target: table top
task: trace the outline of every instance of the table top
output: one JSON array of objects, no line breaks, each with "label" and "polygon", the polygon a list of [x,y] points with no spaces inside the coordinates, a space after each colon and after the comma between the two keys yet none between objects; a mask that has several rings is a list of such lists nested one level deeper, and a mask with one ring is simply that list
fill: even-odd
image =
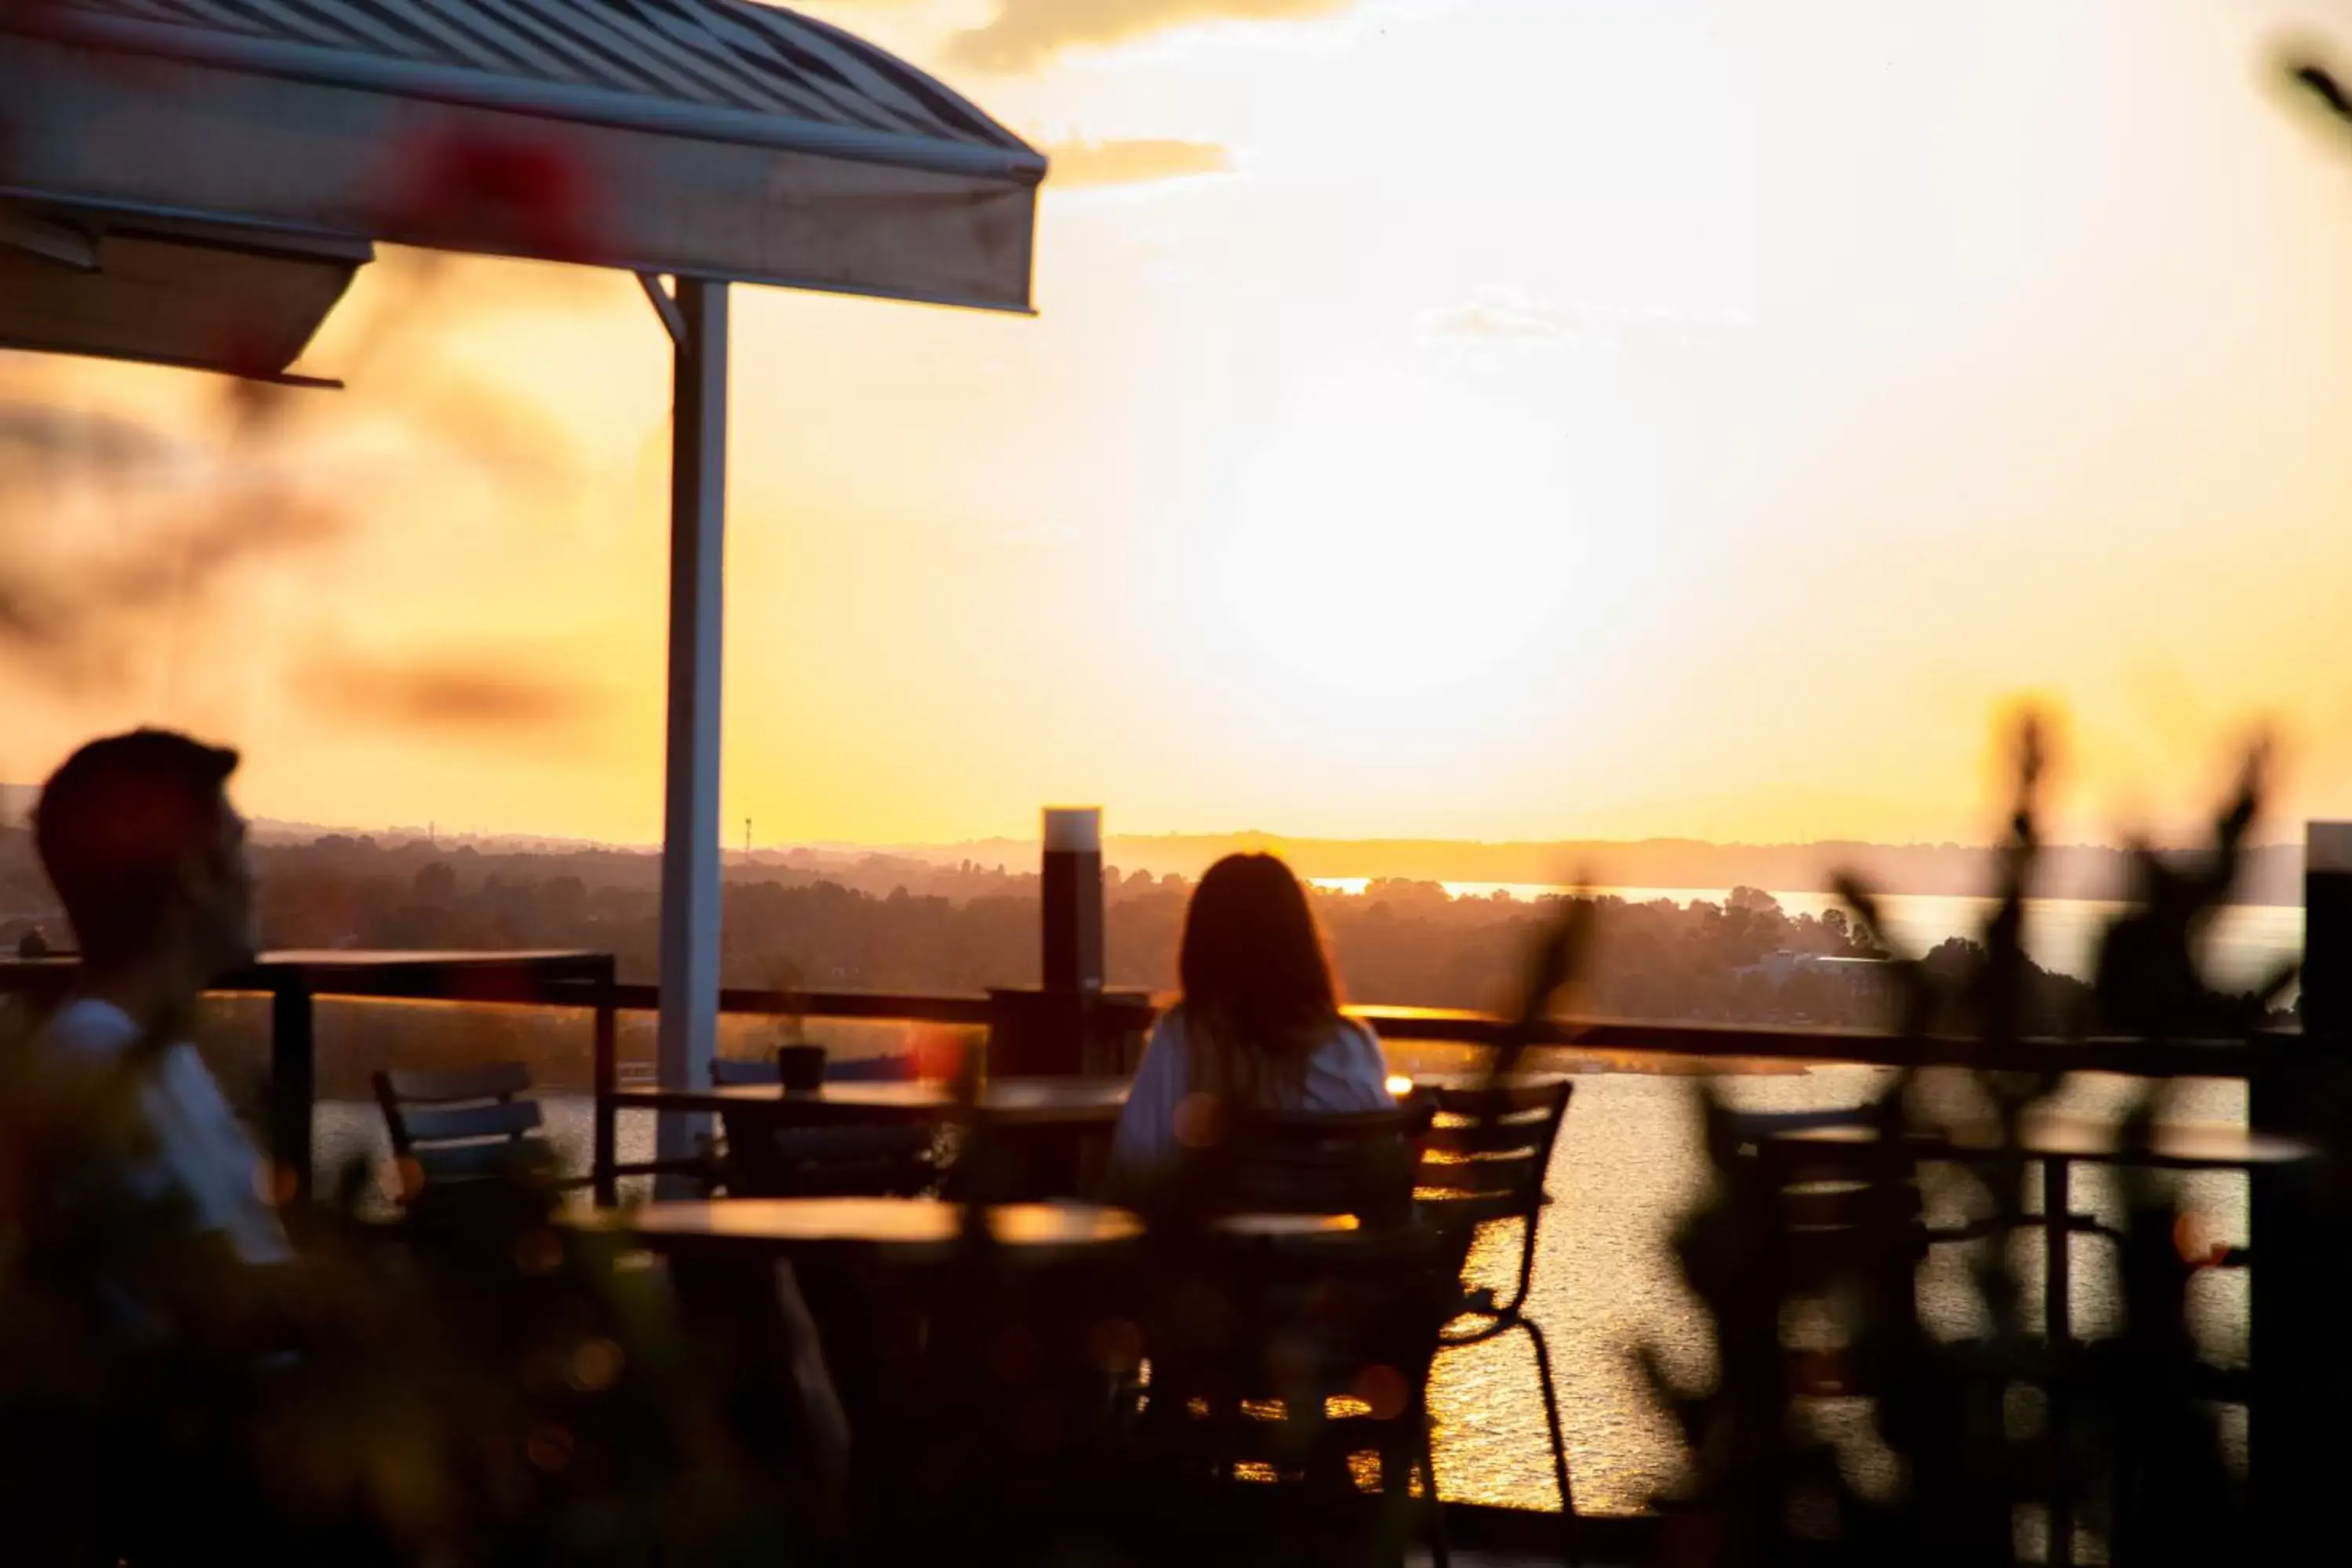
[{"label": "table top", "polygon": [[[958,1204],[923,1198],[849,1197],[845,1198],[744,1198],[649,1203],[585,1221],[621,1230],[656,1251],[674,1247],[719,1246],[780,1251],[831,1248],[932,1249],[952,1242],[961,1234],[966,1210]],[[1128,1210],[1073,1202],[1002,1205],[984,1211],[995,1243],[1012,1248],[1045,1250],[1110,1245],[1132,1240],[1142,1235],[1142,1221]]]},{"label": "table top", "polygon": [[[551,949],[514,950],[443,950],[299,949],[263,952],[250,963],[217,984],[222,988],[231,987],[236,981],[289,973],[378,973],[403,970],[570,970],[610,962],[610,955],[587,950]],[[33,959],[0,957],[0,972],[31,973],[70,972],[79,967],[79,954],[65,952]]]},{"label": "table top", "polygon": [[436,950],[297,949],[267,951],[258,955],[252,967],[264,971],[286,968],[320,969],[374,969],[405,967],[458,967],[478,968],[530,967],[543,964],[565,964],[599,959],[605,956],[587,950],[547,949],[518,950]]},{"label": "table top", "polygon": [[[616,1089],[612,1098],[616,1108],[706,1113],[774,1107],[814,1117],[834,1110],[866,1117],[879,1114],[934,1119],[953,1109],[952,1092],[946,1084],[926,1080],[889,1082],[827,1082],[816,1089],[787,1091],[775,1085],[744,1085],[680,1090],[652,1087]],[[994,1121],[1037,1124],[1108,1123],[1116,1121],[1128,1099],[1131,1081],[1120,1077],[1025,1076],[988,1080],[982,1089],[978,1110]],[[1413,1084],[1482,1089],[1491,1081],[1485,1074],[1415,1074]],[[1506,1081],[1514,1086],[1536,1086],[1565,1081],[1568,1074],[1516,1072]]]},{"label": "table top", "polygon": [[[710,1113],[768,1110],[813,1118],[834,1112],[866,1117],[902,1116],[910,1119],[936,1119],[954,1110],[952,1091],[943,1083],[925,1080],[888,1082],[829,1082],[815,1089],[787,1091],[775,1085],[752,1085],[680,1090],[657,1088],[615,1089],[612,1098],[616,1108]],[[992,1079],[982,1087],[978,1111],[993,1121],[1037,1124],[1107,1124],[1115,1122],[1127,1101],[1130,1082],[1124,1078],[1036,1077]]]},{"label": "table top", "polygon": [[[609,954],[572,950],[478,951],[335,950],[279,950],[260,954],[251,964],[216,978],[207,989],[216,992],[307,992],[314,996],[538,1003],[561,1005],[589,1005],[598,998],[591,987],[607,977],[614,961]],[[79,955],[62,954],[37,959],[0,958],[0,994],[55,994],[72,984],[79,970]]]},{"label": "table top", "polygon": [[[1410,1082],[1415,1089],[1472,1091],[1499,1087],[1515,1090],[1543,1090],[1575,1080],[1576,1075],[1554,1071],[1517,1070],[1506,1075],[1498,1081],[1492,1074],[1480,1071],[1453,1072],[1422,1072],[1410,1075]],[[1389,1085],[1392,1092],[1399,1092],[1399,1084],[1392,1076]]]},{"label": "table top", "polygon": [[[2227,1169],[2299,1163],[2318,1157],[2318,1148],[2302,1140],[2253,1131],[2238,1123],[2158,1123],[2152,1131],[2149,1148],[2126,1148],[2121,1142],[2123,1124],[2114,1121],[2030,1113],[2020,1126],[2021,1152],[2028,1157],[2182,1169]],[[1997,1146],[1996,1130],[1990,1123],[1969,1123],[1945,1130],[1944,1137],[1927,1140],[1959,1155],[1990,1152]],[[1793,1130],[1776,1136],[1806,1142],[1850,1142],[1865,1141],[1874,1135],[1867,1127],[1843,1123]]]},{"label": "table top", "polygon": [[1350,1233],[1360,1230],[1360,1217],[1352,1214],[1249,1213],[1223,1215],[1213,1222],[1213,1228],[1221,1234],[1244,1240],[1281,1241]]}]

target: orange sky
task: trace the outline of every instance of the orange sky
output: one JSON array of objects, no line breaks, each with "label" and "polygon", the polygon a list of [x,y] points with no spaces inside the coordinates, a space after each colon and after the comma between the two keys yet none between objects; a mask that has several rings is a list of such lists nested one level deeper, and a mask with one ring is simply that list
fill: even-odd
[{"label": "orange sky", "polygon": [[[2275,89],[2277,51],[2297,37],[2352,53],[2341,7],[2188,1],[1609,5],[1534,0],[847,0],[810,7],[931,68],[1058,156],[1042,215],[1034,321],[747,289],[738,298],[726,808],[762,840],[934,840],[1031,829],[1044,802],[1100,800],[1118,831],[1250,828],[1327,835],[1981,837],[1996,716],[2030,692],[2067,714],[2066,831],[2088,837],[2201,806],[2249,726],[2267,719],[2288,741],[2284,819],[2352,810],[2352,144]],[[257,438],[229,440],[216,385],[171,373],[0,357],[0,416],[44,408],[83,435],[116,419],[150,432],[127,474],[100,486],[77,460],[7,491],[9,548],[66,574],[192,552],[186,531],[249,510],[278,519],[278,542],[84,622],[71,645],[0,652],[1,778],[35,778],[82,735],[142,720],[177,723],[246,747],[248,806],[294,819],[653,838],[659,816],[667,342],[629,279],[549,268],[389,258],[366,276],[305,366],[354,384],[284,406]]]}]

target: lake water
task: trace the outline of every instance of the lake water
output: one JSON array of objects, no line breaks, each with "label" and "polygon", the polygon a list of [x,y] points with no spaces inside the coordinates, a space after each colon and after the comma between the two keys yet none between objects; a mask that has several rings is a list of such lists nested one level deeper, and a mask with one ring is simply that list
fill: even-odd
[{"label": "lake water", "polygon": [[[1654,1345],[1669,1366],[1695,1379],[1712,1363],[1709,1336],[1664,1247],[1675,1221],[1703,1197],[1706,1174],[1688,1081],[1641,1074],[1581,1075],[1549,1180],[1555,1202],[1543,1220],[1531,1311],[1550,1335],[1579,1507],[1586,1511],[1634,1512],[1675,1475],[1680,1455],[1669,1421],[1654,1407],[1629,1358],[1634,1345]],[[1534,1358],[1523,1335],[1440,1357],[1433,1385],[1439,1475],[1448,1498],[1529,1508],[1554,1506]],[[1731,1097],[1758,1110],[1856,1105],[1883,1079],[1878,1068],[1823,1068],[1801,1073],[1728,1079]],[[2225,1363],[2242,1360],[2246,1300],[2242,1271],[2207,1271],[2197,1283],[2196,1322],[2208,1356]],[[2116,1316],[2108,1244],[2079,1237],[2074,1242],[2074,1312],[2078,1332],[2111,1331]],[[381,1116],[371,1105],[320,1105],[317,1134],[322,1170],[359,1153],[385,1154]],[[2200,1174],[2179,1179],[2215,1237],[2241,1245],[2246,1238],[2246,1183],[2241,1175]],[[1969,1331],[1969,1295],[1958,1256],[1932,1259],[1923,1283],[1939,1332]],[[577,1096],[552,1098],[546,1103],[551,1134],[572,1169],[587,1168],[590,1102]],[[2235,1083],[2193,1083],[2174,1113],[2184,1120],[2242,1121],[2243,1089]],[[1482,1236],[1471,1266],[1484,1282],[1505,1283],[1518,1257],[1519,1237],[1508,1227]],[[2111,1113],[2133,1089],[2122,1080],[2078,1079],[2064,1109],[2085,1114]],[[2120,1218],[2118,1196],[2104,1171],[2077,1166],[2075,1203],[2112,1223]],[[1398,1071],[1432,1070],[1464,1065],[1463,1054],[1448,1047],[1392,1048]],[[624,1115],[618,1134],[624,1160],[651,1157],[651,1118]],[[2015,1253],[2030,1301],[2040,1302],[2039,1235],[2019,1239]]]},{"label": "lake water", "polygon": [[[2216,984],[2248,986],[2301,954],[2305,913],[2300,905],[2232,904],[2220,910],[2206,936],[2208,973]],[[2048,970],[2088,979],[2101,931],[2126,906],[2114,901],[2081,900],[2030,900],[2024,942],[2031,956]],[[1901,952],[1921,954],[1949,937],[1979,939],[1998,901],[1990,898],[1893,894],[1878,899],[1886,936]],[[1560,885],[1448,881],[1441,885],[1454,898],[1488,898],[1497,893],[1525,902],[1581,890]],[[1663,899],[1683,906],[1694,901],[1723,902],[1730,889],[1603,888],[1590,890],[1639,903]],[[1790,916],[1816,916],[1843,904],[1832,892],[1774,891],[1772,895]],[[1360,894],[1370,879],[1318,878],[1316,887]]]}]

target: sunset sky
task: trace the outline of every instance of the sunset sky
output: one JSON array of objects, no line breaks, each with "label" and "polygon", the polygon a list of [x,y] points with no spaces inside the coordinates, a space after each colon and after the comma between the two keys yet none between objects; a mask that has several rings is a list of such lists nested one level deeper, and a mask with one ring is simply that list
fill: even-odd
[{"label": "sunset sky", "polygon": [[[2000,715],[2035,694],[2064,714],[2068,835],[2178,823],[2227,780],[2229,751],[2263,721],[2285,742],[2278,837],[2305,816],[2352,812],[2352,137],[2280,89],[2282,51],[2299,43],[2352,70],[2352,7],[2229,1],[851,0],[807,7],[931,68],[1056,158],[1040,216],[1034,320],[752,289],[737,295],[725,815],[763,842],[943,840],[1033,830],[1041,804],[1100,801],[1115,831],[1261,829],[1318,836],[1982,838]],[[667,340],[625,276],[386,255],[304,363],[353,387],[272,406],[241,437],[218,384],[175,373],[0,357],[0,544],[68,595],[43,638],[0,643],[0,779],[35,780],[80,737],[145,720],[243,746],[243,802],[278,818],[651,840],[660,827]],[[224,551],[219,518],[267,520]]]}]

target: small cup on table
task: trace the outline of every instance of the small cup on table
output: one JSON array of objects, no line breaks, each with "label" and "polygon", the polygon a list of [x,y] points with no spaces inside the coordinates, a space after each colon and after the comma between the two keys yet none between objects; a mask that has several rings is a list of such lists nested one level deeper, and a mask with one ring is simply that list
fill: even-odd
[{"label": "small cup on table", "polygon": [[827,1054],[824,1046],[806,1043],[793,1043],[781,1046],[777,1051],[778,1068],[784,1090],[788,1093],[807,1093],[820,1089],[824,1080]]}]

